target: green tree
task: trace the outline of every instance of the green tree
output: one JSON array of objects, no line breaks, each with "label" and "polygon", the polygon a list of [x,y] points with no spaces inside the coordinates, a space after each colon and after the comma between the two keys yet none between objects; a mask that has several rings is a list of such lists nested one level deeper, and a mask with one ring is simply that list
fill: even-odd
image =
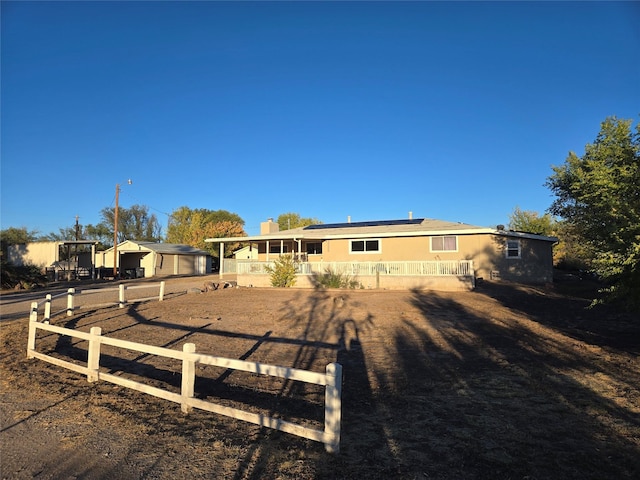
[{"label": "green tree", "polygon": [[592,267],[589,254],[576,230],[574,225],[562,220],[555,222],[556,228],[555,236],[558,237],[558,243],[554,246],[553,253],[554,264],[557,268],[567,270],[576,270],[591,271]]},{"label": "green tree", "polygon": [[590,263],[598,274],[609,283],[610,287],[606,292],[608,299],[621,299],[634,308],[640,308],[640,125],[636,125],[635,134],[632,129],[632,121],[608,117],[601,125],[601,129],[593,144],[587,144],[582,158],[571,151],[562,166],[553,166],[553,173],[547,180],[546,184],[557,197],[548,211],[564,219],[581,242]]},{"label": "green tree", "polygon": [[[244,229],[244,220],[236,214],[223,210],[214,211],[205,209],[191,209],[184,206],[177,209],[171,214],[167,230],[167,242],[185,244],[208,251],[213,257],[219,257],[219,251],[215,243],[203,242],[208,238],[224,238],[246,236]],[[239,244],[226,244],[225,256],[231,256]]]},{"label": "green tree", "polygon": [[284,213],[278,216],[277,221],[280,231],[285,230],[302,227],[310,225],[319,224],[324,223],[319,220],[315,218],[306,217],[302,217],[297,213],[290,212],[288,213]]},{"label": "green tree", "polygon": [[[155,214],[149,214],[149,207],[142,205],[134,205],[129,208],[119,207],[118,218],[118,242],[129,240],[160,242],[162,239],[162,228]],[[96,226],[96,231],[102,233],[109,230],[111,236],[111,245],[113,242],[115,208],[103,208],[101,212],[102,221]]]},{"label": "green tree", "polygon": [[14,227],[10,227],[0,231],[0,241],[4,244],[10,245],[15,244],[19,244],[32,242],[37,240],[40,238],[38,230],[33,230],[29,231],[26,227],[22,227],[18,228]]},{"label": "green tree", "polygon": [[79,224],[68,227],[60,228],[58,233],[52,232],[41,238],[42,240],[55,241],[82,240],[93,240],[98,242],[96,246],[97,250],[104,250],[113,243],[113,226],[103,222],[95,226],[91,224],[85,225]]},{"label": "green tree", "polygon": [[551,215],[548,212],[541,216],[536,211],[521,210],[517,205],[511,215],[508,227],[512,230],[548,236],[553,236],[555,233],[555,221]]}]

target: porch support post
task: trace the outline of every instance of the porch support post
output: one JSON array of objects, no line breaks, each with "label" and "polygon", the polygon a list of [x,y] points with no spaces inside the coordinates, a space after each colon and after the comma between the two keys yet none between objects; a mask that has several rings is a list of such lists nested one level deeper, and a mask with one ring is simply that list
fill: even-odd
[{"label": "porch support post", "polygon": [[95,244],[91,244],[91,278],[95,280],[96,276],[96,251]]},{"label": "porch support post", "polygon": [[270,242],[268,239],[266,242],[266,259],[267,263],[269,260],[270,246]]},{"label": "porch support post", "polygon": [[224,242],[220,242],[220,249],[219,272],[219,278],[222,279],[224,274],[223,275],[224,269]]}]

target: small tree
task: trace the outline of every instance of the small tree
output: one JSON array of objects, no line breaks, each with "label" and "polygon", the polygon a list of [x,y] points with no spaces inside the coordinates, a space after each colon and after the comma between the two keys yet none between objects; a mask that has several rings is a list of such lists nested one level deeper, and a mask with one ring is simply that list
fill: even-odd
[{"label": "small tree", "polygon": [[283,254],[274,262],[274,267],[267,266],[266,269],[270,274],[271,281],[271,285],[275,287],[291,287],[295,285],[296,281],[296,263],[293,256],[290,254]]}]

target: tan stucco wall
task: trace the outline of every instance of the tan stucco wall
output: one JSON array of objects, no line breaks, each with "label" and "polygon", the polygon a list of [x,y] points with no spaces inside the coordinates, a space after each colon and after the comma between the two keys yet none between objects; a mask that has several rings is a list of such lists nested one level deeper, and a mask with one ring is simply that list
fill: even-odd
[{"label": "tan stucco wall", "polygon": [[[473,260],[476,276],[488,279],[498,277],[502,279],[536,283],[552,282],[553,276],[552,245],[549,241],[525,238],[520,238],[522,254],[520,258],[507,258],[505,252],[507,236],[489,233],[485,234],[458,235],[458,250],[454,252],[430,252],[430,237],[402,237],[384,238],[370,237],[380,241],[381,251],[376,253],[349,253],[350,239],[327,240],[323,241],[323,253],[316,255],[308,255],[307,260],[311,262],[378,261],[394,261]],[[274,260],[278,254],[267,255],[264,242],[260,247],[258,261]],[[298,250],[298,244],[290,241],[284,243],[290,252]],[[271,245],[280,245],[280,242],[271,242]],[[302,252],[306,250],[303,241]]]}]

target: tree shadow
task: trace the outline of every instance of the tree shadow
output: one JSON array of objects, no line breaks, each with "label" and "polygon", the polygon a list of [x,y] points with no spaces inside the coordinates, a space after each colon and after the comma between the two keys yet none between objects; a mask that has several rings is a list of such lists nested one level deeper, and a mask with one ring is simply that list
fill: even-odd
[{"label": "tree shadow", "polygon": [[519,314],[525,315],[537,322],[561,332],[577,340],[602,347],[612,348],[636,355],[640,355],[640,313],[620,311],[616,306],[603,304],[590,307],[597,293],[597,286],[591,287],[591,296],[587,293],[583,296],[574,296],[563,294],[563,284],[543,285],[529,285],[499,282],[479,282],[475,292],[496,300],[506,307]]},{"label": "tree shadow", "polygon": [[633,388],[634,379],[626,377],[604,362],[597,365],[597,354],[587,356],[573,345],[570,338],[540,332],[529,319],[508,318],[500,320],[484,316],[449,297],[442,297],[435,293],[415,292],[411,303],[421,312],[421,318],[405,318],[403,331],[398,331],[394,342],[398,368],[394,374],[375,372],[386,393],[385,404],[391,413],[389,435],[398,446],[397,461],[413,475],[418,475],[417,466],[447,473],[448,478],[628,478],[639,471],[638,446],[618,434],[609,421],[626,424],[630,430],[640,427],[636,413],[606,397],[577,372],[590,372],[595,367],[616,378],[622,388]]},{"label": "tree shadow", "polygon": [[[147,319],[134,304],[127,310],[135,324],[161,327],[168,332],[167,345],[204,335],[226,341],[241,340],[246,347],[237,357],[243,359],[276,357],[284,351],[290,367],[320,371],[333,360],[343,365],[343,405],[341,454],[327,455],[320,444],[256,426],[242,444],[244,449],[238,458],[235,479],[276,478],[280,459],[288,461],[291,450],[304,452],[314,478],[501,478],[632,478],[640,472],[640,449],[620,431],[640,432],[638,412],[621,401],[637,393],[638,371],[636,357],[628,365],[610,362],[601,348],[618,348],[603,335],[581,331],[576,315],[584,309],[585,301],[553,295],[535,287],[485,282],[476,291],[455,295],[414,290],[400,309],[400,317],[387,325],[384,315],[361,303],[357,292],[317,290],[293,293],[276,315],[276,327],[287,335],[275,335],[272,330],[248,333],[214,328],[211,321],[197,326]],[[283,380],[244,385],[228,370],[199,372],[195,393],[202,398],[213,397],[232,404],[246,402],[270,416],[305,417],[318,424],[322,421],[322,391],[312,391],[300,383]],[[179,388],[175,370],[156,363],[144,374]],[[202,427],[203,413],[175,426],[176,434],[186,438]],[[469,300],[482,297],[484,310]],[[608,385],[620,390],[607,396],[604,391]],[[623,346],[622,351],[631,355],[635,350]]]}]

